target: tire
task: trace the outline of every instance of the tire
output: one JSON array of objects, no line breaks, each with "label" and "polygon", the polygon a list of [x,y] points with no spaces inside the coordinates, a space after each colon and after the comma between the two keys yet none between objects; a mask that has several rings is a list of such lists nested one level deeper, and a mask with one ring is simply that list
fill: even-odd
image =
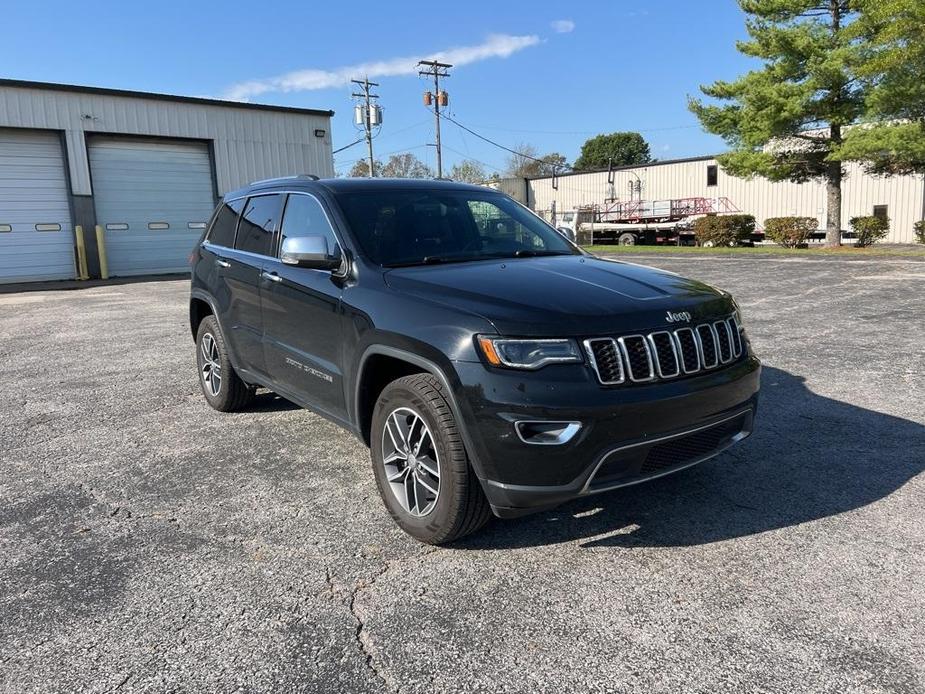
[{"label": "tire", "polygon": [[231,412],[240,410],[247,406],[253,398],[255,389],[247,385],[237,374],[231,364],[225,342],[217,321],[212,314],[204,318],[200,324],[196,339],[199,382],[204,396],[209,405],[215,409],[224,412]]},{"label": "tire", "polygon": [[[373,412],[371,434],[371,457],[377,485],[386,508],[394,520],[405,532],[422,542],[435,545],[451,542],[479,529],[491,518],[491,510],[478,481],[471,468],[459,430],[440,382],[430,374],[416,374],[395,380],[382,391]],[[410,440],[410,457],[402,449],[403,441]]]},{"label": "tire", "polygon": [[618,244],[622,246],[632,246],[636,245],[636,238],[634,234],[626,232],[620,235],[618,239]]}]

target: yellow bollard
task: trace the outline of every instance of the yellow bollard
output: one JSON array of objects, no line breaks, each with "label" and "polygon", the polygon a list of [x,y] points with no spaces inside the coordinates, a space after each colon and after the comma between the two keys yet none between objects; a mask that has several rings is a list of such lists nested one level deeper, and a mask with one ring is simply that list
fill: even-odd
[{"label": "yellow bollard", "polygon": [[101,278],[105,280],[109,278],[108,271],[108,261],[105,244],[104,230],[101,225],[96,225],[97,250],[98,249]]},{"label": "yellow bollard", "polygon": [[78,225],[75,228],[75,233],[77,246],[78,280],[85,280],[89,279],[89,275],[87,267],[87,260],[84,234],[82,226]]}]

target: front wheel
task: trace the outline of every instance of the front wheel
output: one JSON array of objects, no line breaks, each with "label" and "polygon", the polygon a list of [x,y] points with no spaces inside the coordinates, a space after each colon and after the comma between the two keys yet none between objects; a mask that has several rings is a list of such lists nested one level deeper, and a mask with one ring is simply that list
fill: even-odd
[{"label": "front wheel", "polygon": [[631,233],[623,233],[618,240],[618,244],[622,246],[632,246],[636,245],[636,236]]},{"label": "front wheel", "polygon": [[391,516],[404,531],[421,541],[430,544],[442,544],[458,539],[479,529],[489,520],[492,511],[470,466],[458,427],[440,382],[430,374],[416,374],[393,381],[382,392],[373,413],[371,440],[372,462],[379,492]]}]

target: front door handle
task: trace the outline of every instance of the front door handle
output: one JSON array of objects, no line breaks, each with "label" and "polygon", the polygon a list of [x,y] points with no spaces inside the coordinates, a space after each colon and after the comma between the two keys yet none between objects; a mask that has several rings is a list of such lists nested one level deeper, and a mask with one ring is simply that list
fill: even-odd
[{"label": "front door handle", "polygon": [[224,268],[228,268],[231,267],[231,263],[220,258],[216,258],[215,263],[218,267]]},{"label": "front door handle", "polygon": [[261,271],[261,278],[271,281],[276,282],[281,282],[283,278],[274,272]]}]

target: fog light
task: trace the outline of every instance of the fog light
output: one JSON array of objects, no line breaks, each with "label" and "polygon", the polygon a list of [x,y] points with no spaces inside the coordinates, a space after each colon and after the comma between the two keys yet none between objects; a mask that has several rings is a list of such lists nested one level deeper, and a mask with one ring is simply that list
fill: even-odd
[{"label": "fog light", "polygon": [[514,426],[518,436],[524,443],[535,445],[561,445],[567,443],[575,436],[582,426],[580,422],[530,421],[516,421]]}]

